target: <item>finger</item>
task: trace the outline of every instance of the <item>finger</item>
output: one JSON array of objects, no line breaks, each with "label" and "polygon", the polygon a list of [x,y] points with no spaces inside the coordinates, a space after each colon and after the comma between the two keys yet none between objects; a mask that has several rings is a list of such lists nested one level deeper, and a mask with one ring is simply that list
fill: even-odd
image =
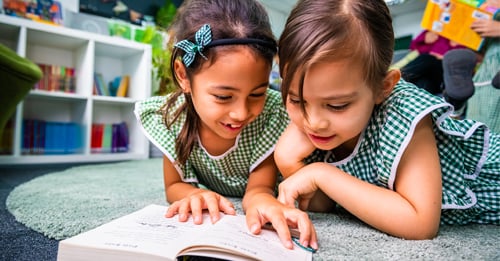
[{"label": "finger", "polygon": [[256,235],[260,234],[261,230],[262,225],[263,227],[263,222],[265,222],[266,221],[261,222],[260,216],[258,212],[255,208],[249,208],[246,212],[246,216],[245,214],[247,226],[249,230],[251,233]]},{"label": "finger", "polygon": [[222,197],[218,200],[220,201],[219,206],[220,204],[220,211],[221,211],[226,214],[235,215],[236,213],[236,211],[232,202],[226,198],[224,197]]},{"label": "finger", "polygon": [[194,224],[201,224],[203,223],[202,212],[202,207],[204,199],[198,196],[191,196],[190,199],[190,206]]},{"label": "finger", "polygon": [[306,213],[301,211],[301,213],[297,213],[298,218],[297,220],[298,228],[300,232],[300,243],[304,246],[309,246],[315,249],[318,249],[317,237],[315,229],[311,221]]},{"label": "finger", "polygon": [[281,212],[279,215],[273,215],[270,217],[268,217],[277,233],[280,240],[285,247],[289,249],[293,249],[293,244],[291,238],[291,236],[287,222],[285,218]]},{"label": "finger", "polygon": [[191,211],[190,207],[190,203],[189,199],[184,199],[175,203],[179,205],[178,209],[179,221],[181,222],[185,222],[188,220],[190,211]]},{"label": "finger", "polygon": [[178,204],[172,203],[168,208],[166,212],[165,217],[170,218],[174,216],[178,213]]},{"label": "finger", "polygon": [[219,211],[220,213],[218,201],[216,196],[214,195],[216,194],[210,194],[209,196],[205,197],[205,201],[210,215],[211,221],[213,223],[217,222],[220,218]]},{"label": "finger", "polygon": [[285,186],[282,185],[285,183],[280,183],[278,191],[279,191],[278,196],[278,201],[289,207],[295,207],[295,198],[288,195],[287,190],[286,192]]},{"label": "finger", "polygon": [[295,208],[295,200],[289,200],[285,193],[283,192],[279,192],[277,200],[283,204],[288,207],[292,207]]}]

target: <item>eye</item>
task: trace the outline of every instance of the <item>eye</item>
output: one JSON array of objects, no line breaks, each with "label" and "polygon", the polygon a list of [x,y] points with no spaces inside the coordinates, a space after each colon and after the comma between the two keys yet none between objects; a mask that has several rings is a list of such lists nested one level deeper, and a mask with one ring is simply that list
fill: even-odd
[{"label": "eye", "polygon": [[256,97],[257,98],[265,96],[266,93],[264,92],[260,93],[254,93],[249,95],[252,97]]},{"label": "eye", "polygon": [[336,111],[342,111],[346,110],[349,105],[348,103],[344,104],[334,104],[336,105],[329,104],[325,105],[331,110]]},{"label": "eye", "polygon": [[214,96],[216,100],[222,101],[226,101],[232,98],[232,96],[224,95],[215,95],[214,93],[213,97]]},{"label": "eye", "polygon": [[290,97],[288,99],[289,103],[294,104],[299,104],[300,102],[301,101],[297,98],[288,96]]}]

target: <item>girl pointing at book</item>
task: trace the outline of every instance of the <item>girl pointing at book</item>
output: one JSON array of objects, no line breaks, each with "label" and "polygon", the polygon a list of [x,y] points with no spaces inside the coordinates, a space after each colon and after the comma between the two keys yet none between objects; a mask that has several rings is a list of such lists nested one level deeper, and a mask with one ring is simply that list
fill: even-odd
[{"label": "girl pointing at book", "polygon": [[164,154],[164,179],[167,201],[171,203],[166,216],[171,217],[177,214],[180,221],[187,221],[191,214],[196,225],[202,223],[202,210],[209,210],[212,222],[219,220],[219,213],[236,214],[233,205],[226,197],[243,197],[242,204],[247,216],[247,223],[251,232],[258,234],[265,223],[272,222],[286,248],[293,248],[288,226],[297,227],[301,232],[301,242],[317,248],[315,231],[306,213],[292,207],[287,207],[276,199],[274,193],[277,186],[277,168],[274,162],[273,153],[276,142],[289,121],[278,92],[268,88],[273,57],[276,53],[277,47],[265,9],[254,0],[186,0],[179,9],[172,28],[176,43],[172,53],[171,66],[177,91],[164,97],[153,97],[136,104],[136,114],[149,138]]},{"label": "girl pointing at book", "polygon": [[394,38],[390,13],[384,0],[300,0],[289,16],[279,42],[280,69],[283,78],[282,91],[291,122],[276,146],[275,160],[285,179],[279,186],[279,200],[292,206],[297,200],[300,208],[317,211],[330,211],[338,204],[367,224],[390,235],[410,239],[426,239],[436,237],[440,224],[488,223],[500,225],[500,135],[493,133],[482,123],[470,120],[455,120],[449,117],[453,107],[442,99],[400,79],[400,71],[389,69],[393,52]]}]

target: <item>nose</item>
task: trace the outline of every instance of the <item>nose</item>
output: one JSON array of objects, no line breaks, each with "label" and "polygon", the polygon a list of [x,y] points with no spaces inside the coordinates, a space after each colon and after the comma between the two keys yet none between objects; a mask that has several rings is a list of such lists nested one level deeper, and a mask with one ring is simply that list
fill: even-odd
[{"label": "nose", "polygon": [[246,120],[249,114],[249,107],[247,103],[248,102],[241,102],[234,105],[229,113],[229,117],[233,120],[238,121],[242,121]]},{"label": "nose", "polygon": [[306,124],[310,130],[315,131],[319,131],[324,130],[328,128],[329,121],[323,116],[321,112],[313,110],[308,110],[307,115],[307,117],[304,117]]}]

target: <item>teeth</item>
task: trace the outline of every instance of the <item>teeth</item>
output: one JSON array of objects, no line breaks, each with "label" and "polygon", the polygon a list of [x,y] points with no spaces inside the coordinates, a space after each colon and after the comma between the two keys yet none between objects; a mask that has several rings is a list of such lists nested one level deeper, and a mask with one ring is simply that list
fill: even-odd
[{"label": "teeth", "polygon": [[229,124],[227,125],[230,126],[232,128],[238,128],[242,126],[241,124],[237,125]]}]

